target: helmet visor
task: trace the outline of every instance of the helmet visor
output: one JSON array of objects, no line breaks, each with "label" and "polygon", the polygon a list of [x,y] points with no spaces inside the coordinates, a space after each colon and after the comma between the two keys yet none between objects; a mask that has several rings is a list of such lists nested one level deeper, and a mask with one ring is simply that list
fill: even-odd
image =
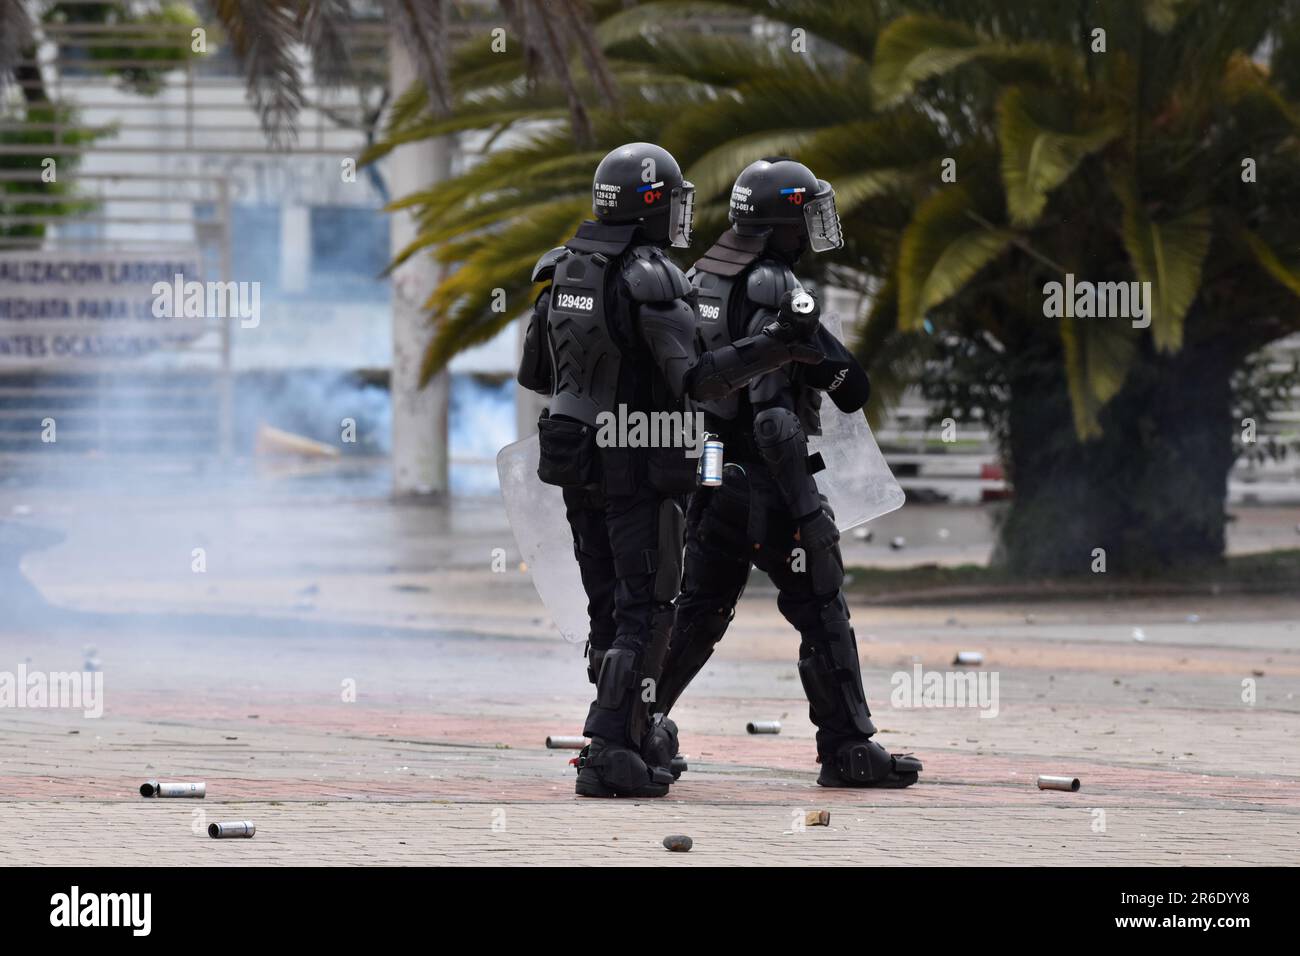
[{"label": "helmet visor", "polygon": [[828,188],[825,193],[814,198],[804,204],[804,213],[810,248],[818,253],[843,247],[843,236],[833,192]]},{"label": "helmet visor", "polygon": [[672,247],[683,248],[689,247],[692,231],[695,188],[690,182],[684,181],[672,191],[669,212],[669,239]]}]

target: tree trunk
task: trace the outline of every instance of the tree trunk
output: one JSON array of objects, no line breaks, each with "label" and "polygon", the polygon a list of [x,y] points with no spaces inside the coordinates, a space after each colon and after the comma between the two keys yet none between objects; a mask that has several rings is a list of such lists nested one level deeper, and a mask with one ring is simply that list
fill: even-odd
[{"label": "tree trunk", "polygon": [[[421,362],[432,333],[424,303],[441,277],[441,268],[428,253],[412,257],[393,272],[392,326],[393,350],[390,390],[392,413],[392,459],[394,492],[399,495],[446,493],[449,489],[448,410],[450,394],[450,373],[444,370],[422,389],[419,382]],[[427,187],[450,174],[452,145],[447,137],[401,145],[392,153],[390,183],[393,195],[401,197]],[[404,43],[394,35],[389,45],[391,87],[396,98],[417,78]],[[411,212],[402,210],[390,216],[390,242],[394,254],[406,246],[417,233]]]},{"label": "tree trunk", "polygon": [[1000,528],[1000,557],[1011,570],[1026,574],[1066,574],[1093,571],[1096,549],[1103,549],[1107,574],[1138,575],[1219,561],[1224,553],[1227,479],[1234,460],[1231,385],[1234,358],[1228,351],[1211,343],[1186,347],[1176,355],[1143,355],[1101,417],[1102,437],[1081,444],[1076,437],[1060,357],[1042,357],[1011,383],[1009,463],[1015,498]]}]

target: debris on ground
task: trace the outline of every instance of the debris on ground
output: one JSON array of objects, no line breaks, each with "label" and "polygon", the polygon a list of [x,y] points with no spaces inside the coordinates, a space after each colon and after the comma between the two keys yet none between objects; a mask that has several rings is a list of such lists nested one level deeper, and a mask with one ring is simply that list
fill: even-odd
[{"label": "debris on ground", "polygon": [[550,735],[546,737],[545,746],[549,749],[581,749],[587,745],[587,738],[579,736]]},{"label": "debris on ground", "polygon": [[812,810],[805,813],[805,826],[829,826],[830,818],[830,812],[827,810]]},{"label": "debris on ground", "polygon": [[254,455],[261,457],[289,456],[313,458],[333,458],[341,456],[338,449],[319,441],[285,431],[262,423],[257,430],[254,446]]},{"label": "debris on ground", "polygon": [[964,666],[977,666],[982,664],[984,660],[984,656],[982,652],[976,651],[958,651],[953,661],[953,665]]},{"label": "debris on ground", "polygon": [[188,798],[201,799],[205,797],[206,786],[204,782],[160,782],[156,780],[148,780],[138,788],[142,796],[152,798]]},{"label": "debris on ground", "polygon": [[749,721],[746,726],[748,734],[779,734],[781,730],[781,725],[779,721]]},{"label": "debris on ground", "polygon": [[691,837],[686,835],[668,835],[663,840],[663,844],[666,849],[675,852],[687,852],[693,847],[693,841]]},{"label": "debris on ground", "polygon": [[1039,775],[1037,779],[1037,785],[1040,790],[1057,790],[1071,792],[1077,792],[1081,786],[1079,778],[1067,776]]},{"label": "debris on ground", "polygon": [[208,826],[208,835],[214,839],[243,838],[253,838],[257,829],[252,821],[235,821],[233,822],[214,822]]}]

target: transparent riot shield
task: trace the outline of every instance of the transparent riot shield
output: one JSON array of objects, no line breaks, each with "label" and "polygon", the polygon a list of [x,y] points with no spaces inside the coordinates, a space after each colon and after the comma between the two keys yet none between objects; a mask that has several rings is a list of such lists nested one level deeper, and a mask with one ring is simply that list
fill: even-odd
[{"label": "transparent riot shield", "polygon": [[[827,497],[835,515],[837,527],[843,532],[897,509],[904,503],[904,493],[892,474],[862,412],[844,413],[826,397],[822,396],[821,413],[822,434],[809,439],[810,453],[820,452],[827,468],[814,476],[819,489]],[[821,316],[822,325],[843,342],[842,324],[837,313]]]},{"label": "transparent riot shield", "polygon": [[504,447],[497,455],[497,469],[508,518],[523,560],[527,565],[536,589],[562,636],[570,642],[586,641],[588,632],[587,601],[574,553],[572,534],[566,519],[562,489],[538,480],[539,440],[536,434]]}]

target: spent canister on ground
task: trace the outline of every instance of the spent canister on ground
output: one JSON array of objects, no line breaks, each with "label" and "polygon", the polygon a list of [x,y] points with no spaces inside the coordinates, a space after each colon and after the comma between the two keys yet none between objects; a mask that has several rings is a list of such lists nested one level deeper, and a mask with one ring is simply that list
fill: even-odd
[{"label": "spent canister on ground", "polygon": [[1039,789],[1048,789],[1072,792],[1077,792],[1081,785],[1079,779],[1067,776],[1041,775],[1037,779],[1037,785]]},{"label": "spent canister on ground", "polygon": [[252,838],[257,830],[252,821],[233,821],[231,822],[215,822],[209,825],[208,830],[209,836],[214,839],[241,838]]},{"label": "spent canister on ground", "polygon": [[206,787],[205,782],[161,782],[154,780],[150,780],[140,786],[141,795],[147,797],[170,798],[193,798],[200,799],[205,797]]}]

